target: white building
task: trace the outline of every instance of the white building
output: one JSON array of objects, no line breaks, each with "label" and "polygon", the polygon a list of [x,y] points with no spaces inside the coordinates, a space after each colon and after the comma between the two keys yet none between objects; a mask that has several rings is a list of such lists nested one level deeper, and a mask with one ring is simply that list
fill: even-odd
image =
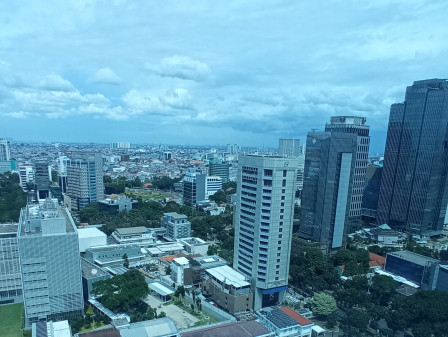
[{"label": "white building", "polygon": [[79,228],[78,231],[79,243],[79,247],[80,253],[84,253],[90,247],[106,245],[107,243],[107,235],[95,227],[89,227],[85,228]]},{"label": "white building", "polygon": [[9,140],[0,139],[0,161],[10,161],[11,159],[10,144]]},{"label": "white building", "polygon": [[199,238],[190,237],[188,238],[179,239],[178,242],[184,246],[186,251],[191,254],[199,254],[203,256],[206,256],[210,243],[207,242]]},{"label": "white building", "polygon": [[269,330],[275,333],[277,337],[311,337],[314,323],[301,315],[289,307],[273,307],[271,308],[265,308],[257,312],[258,318],[261,324],[262,324]]},{"label": "white building", "polygon": [[19,167],[20,185],[25,192],[27,183],[34,183],[35,179],[35,172],[34,167],[30,164],[20,164]]},{"label": "white building", "polygon": [[279,141],[278,152],[280,156],[291,157],[298,157],[300,153],[300,139],[286,139],[281,138]]},{"label": "white building", "polygon": [[179,257],[172,260],[174,261],[171,264],[171,277],[176,284],[184,284],[184,270],[190,267],[188,259],[184,257]]},{"label": "white building", "polygon": [[176,213],[175,211],[171,213],[164,213],[164,215],[161,219],[161,227],[165,227],[167,232],[166,236],[171,239],[176,240],[182,238],[186,238],[191,236],[191,223],[187,219],[186,215]]},{"label": "white building", "polygon": [[250,278],[254,291],[254,309],[258,310],[262,307],[282,303],[287,286],[289,274],[290,249],[291,245],[298,159],[291,158],[250,155],[240,156],[238,163],[239,165],[237,184],[238,188],[237,194],[238,198],[236,205],[235,220],[234,268]]},{"label": "white building", "polygon": [[218,176],[207,176],[206,179],[206,199],[208,199],[210,195],[213,195],[218,191],[222,189],[222,178]]}]

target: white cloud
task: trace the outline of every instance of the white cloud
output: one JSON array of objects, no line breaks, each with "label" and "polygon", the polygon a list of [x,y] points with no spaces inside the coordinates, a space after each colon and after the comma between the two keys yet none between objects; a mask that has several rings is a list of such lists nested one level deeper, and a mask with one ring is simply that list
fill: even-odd
[{"label": "white cloud", "polygon": [[198,81],[202,81],[206,79],[210,76],[210,70],[209,66],[205,63],[195,60],[185,56],[174,55],[174,56],[169,57],[162,59],[158,65],[154,66],[150,64],[146,64],[147,68],[159,75],[165,77],[173,77],[188,80]]},{"label": "white cloud", "polygon": [[42,80],[38,82],[37,87],[45,90],[54,91],[63,91],[65,92],[74,91],[75,89],[72,83],[69,81],[61,77],[60,75],[56,74],[51,74]]},{"label": "white cloud", "polygon": [[93,83],[111,84],[114,85],[119,84],[122,82],[119,76],[114,73],[109,67],[105,67],[98,70],[89,80]]}]

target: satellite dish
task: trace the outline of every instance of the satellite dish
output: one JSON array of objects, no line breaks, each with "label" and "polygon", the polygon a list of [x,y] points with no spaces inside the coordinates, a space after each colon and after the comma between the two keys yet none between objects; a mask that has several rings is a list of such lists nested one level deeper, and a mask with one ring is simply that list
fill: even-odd
[{"label": "satellite dish", "polygon": [[91,273],[94,275],[96,275],[98,271],[96,270],[98,269],[92,269]]}]

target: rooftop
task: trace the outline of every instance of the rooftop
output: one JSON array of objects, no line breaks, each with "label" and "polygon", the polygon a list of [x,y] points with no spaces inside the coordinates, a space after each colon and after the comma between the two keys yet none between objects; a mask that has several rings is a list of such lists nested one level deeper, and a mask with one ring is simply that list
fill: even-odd
[{"label": "rooftop", "polygon": [[167,296],[172,294],[175,292],[174,289],[172,289],[159,282],[148,283],[149,288],[153,290],[159,294],[163,296]]},{"label": "rooftop", "polygon": [[127,249],[135,249],[139,251],[140,253],[140,248],[138,245],[134,244],[125,245],[113,244],[115,245],[110,245],[96,246],[88,248],[86,250],[94,252],[96,252],[101,251],[99,252],[107,251],[111,251],[118,250],[116,251]]},{"label": "rooftop", "polygon": [[81,261],[82,275],[84,278],[89,279],[107,275],[109,275],[109,274],[98,266],[94,264],[83,258],[81,258]]},{"label": "rooftop", "polygon": [[124,235],[141,234],[146,233],[147,229],[146,227],[140,226],[139,227],[135,227],[121,228],[116,229],[116,232],[120,235]]},{"label": "rooftop", "polygon": [[245,287],[250,285],[250,283],[246,281],[245,276],[230,267],[226,265],[224,266],[216,267],[214,268],[206,269],[206,272],[221,282],[226,284],[231,285],[237,288]]},{"label": "rooftop", "polygon": [[103,237],[108,236],[103,232],[98,229],[99,228],[93,227],[86,227],[82,228],[79,228],[78,231],[78,236],[80,239],[83,238],[96,237],[101,236]]},{"label": "rooftop", "polygon": [[180,265],[187,265],[189,264],[189,260],[185,257],[177,257],[179,258],[174,258],[173,261],[174,262]]},{"label": "rooftop", "polygon": [[128,326],[120,330],[121,337],[153,337],[171,335],[175,335],[178,331],[172,320],[167,317],[145,321],[132,323]]},{"label": "rooftop", "polygon": [[265,327],[258,322],[254,321],[248,321],[244,322],[235,322],[197,328],[187,331],[181,333],[181,337],[211,337],[209,336],[218,337],[253,337],[262,336],[266,335],[270,333]]},{"label": "rooftop", "polygon": [[107,328],[109,329],[104,329],[100,330],[87,332],[83,333],[79,333],[79,337],[121,337],[120,334],[120,332],[114,328]]},{"label": "rooftop", "polygon": [[186,215],[175,213],[177,212],[172,212],[170,213],[164,213],[164,216],[169,216],[174,218],[175,219],[186,219],[187,217]]},{"label": "rooftop", "polygon": [[389,255],[397,257],[402,259],[422,266],[426,266],[426,263],[429,262],[434,263],[438,263],[439,261],[435,259],[431,258],[415,253],[409,251],[403,250],[404,251],[399,251],[386,254],[389,256]]},{"label": "rooftop", "polygon": [[0,235],[3,234],[17,233],[18,228],[18,224],[17,223],[14,223],[10,224],[0,224]]},{"label": "rooftop", "polygon": [[270,307],[262,309],[258,312],[264,316],[278,328],[281,329],[298,325],[304,326],[308,325],[313,324],[312,322],[298,313],[292,309],[288,307]]}]

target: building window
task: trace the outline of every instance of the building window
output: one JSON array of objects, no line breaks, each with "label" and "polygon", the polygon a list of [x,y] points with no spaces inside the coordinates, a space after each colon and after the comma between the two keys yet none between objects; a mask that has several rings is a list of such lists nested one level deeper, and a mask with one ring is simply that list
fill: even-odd
[{"label": "building window", "polygon": [[284,189],[282,189],[282,193],[285,193],[287,191]]},{"label": "building window", "polygon": [[283,180],[282,182],[282,186],[285,187],[286,185],[286,180]]},{"label": "building window", "polygon": [[267,176],[272,176],[273,174],[273,170],[268,169],[264,169],[264,175]]},{"label": "building window", "polygon": [[281,206],[284,207],[284,202],[283,203],[282,201]]},{"label": "building window", "polygon": [[272,186],[272,180],[266,179],[262,180],[264,181],[264,186],[269,186],[267,187]]},{"label": "building window", "polygon": [[283,177],[286,177],[287,175],[287,171],[285,170],[283,170]]},{"label": "building window", "polygon": [[281,200],[285,200],[285,196],[281,196]]}]

